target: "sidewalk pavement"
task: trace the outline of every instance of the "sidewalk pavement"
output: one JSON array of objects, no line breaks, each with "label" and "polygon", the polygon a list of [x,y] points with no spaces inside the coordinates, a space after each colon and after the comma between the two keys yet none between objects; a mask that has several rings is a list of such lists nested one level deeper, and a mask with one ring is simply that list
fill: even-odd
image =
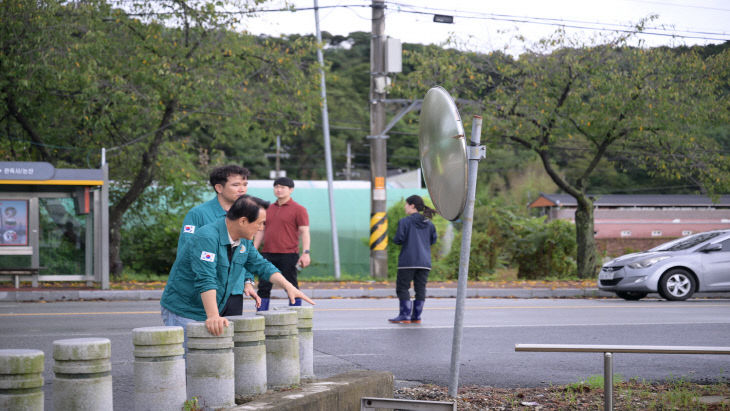
[{"label": "sidewalk pavement", "polygon": [[[0,302],[45,302],[101,300],[106,301],[124,301],[159,300],[163,292],[162,288],[154,289],[101,290],[97,289],[50,288],[17,289],[6,287],[0,289]],[[605,292],[592,287],[518,287],[512,288],[486,287],[482,284],[467,285],[467,298],[617,298],[614,293]],[[341,287],[319,286],[315,283],[300,283],[300,288],[309,296],[314,299],[351,298],[396,298],[395,287],[382,284],[373,287],[365,285],[360,287]],[[427,298],[457,298],[457,286],[455,282],[445,283],[429,283],[427,290]],[[697,293],[694,298],[728,298],[728,293]],[[286,294],[281,289],[273,289],[272,298],[285,300]],[[658,298],[658,294],[649,294],[649,298]]]},{"label": "sidewalk pavement", "polygon": [[[163,289],[147,290],[143,289],[129,290],[69,289],[35,289],[29,290],[5,288],[0,290],[0,302],[42,302],[103,300],[107,301],[134,300],[160,300]],[[467,288],[467,298],[597,298],[614,297],[614,294],[601,291],[595,288]],[[355,288],[311,288],[305,283],[300,285],[303,291],[313,299],[346,298],[396,298],[395,289],[367,287]],[[432,286],[427,289],[427,298],[455,298],[457,294],[457,289],[455,284],[451,286]],[[272,298],[286,298],[285,292],[275,288],[272,292]]]}]

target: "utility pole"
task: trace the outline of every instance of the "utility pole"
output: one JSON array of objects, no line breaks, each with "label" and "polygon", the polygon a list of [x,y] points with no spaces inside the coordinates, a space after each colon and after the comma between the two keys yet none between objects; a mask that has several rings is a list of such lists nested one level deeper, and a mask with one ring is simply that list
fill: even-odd
[{"label": "utility pole", "polygon": [[345,175],[346,180],[351,180],[352,174],[352,163],[351,144],[349,141],[347,144],[346,160]]},{"label": "utility pole", "polygon": [[386,185],[387,161],[386,142],[387,136],[382,134],[385,127],[385,110],[384,101],[386,97],[386,80],[384,47],[385,43],[385,0],[372,0],[372,25],[371,48],[370,117],[370,158],[371,180],[371,209],[370,232],[370,273],[373,278],[387,278],[388,274],[387,250]]},{"label": "utility pole", "polygon": [[279,135],[277,135],[276,140],[276,158],[275,167],[277,179],[280,175],[280,164],[281,144],[281,139]]},{"label": "utility pole", "polygon": [[283,158],[288,158],[291,156],[286,152],[282,152],[281,143],[281,136],[277,135],[276,140],[276,146],[275,153],[265,153],[266,158],[275,158],[275,169],[269,171],[269,178],[273,180],[279,177],[286,177],[286,171],[280,168],[281,164],[280,159]]}]

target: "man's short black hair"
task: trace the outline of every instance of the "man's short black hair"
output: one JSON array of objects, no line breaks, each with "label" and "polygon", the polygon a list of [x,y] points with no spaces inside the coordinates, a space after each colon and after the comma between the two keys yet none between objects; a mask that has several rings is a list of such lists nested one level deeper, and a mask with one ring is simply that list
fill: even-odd
[{"label": "man's short black hair", "polygon": [[236,165],[228,165],[214,168],[211,172],[209,182],[214,189],[216,184],[224,185],[228,182],[228,177],[232,175],[241,175],[243,179],[248,179],[250,172],[247,168]]},{"label": "man's short black hair", "polygon": [[249,222],[255,222],[258,218],[260,208],[267,209],[269,206],[269,202],[253,196],[247,195],[241,195],[233,204],[226,213],[226,217],[230,220],[235,220],[246,217]]},{"label": "man's short black hair", "polygon": [[286,186],[292,188],[294,188],[294,181],[291,179],[287,177],[280,177],[275,180],[273,186],[279,185]]}]

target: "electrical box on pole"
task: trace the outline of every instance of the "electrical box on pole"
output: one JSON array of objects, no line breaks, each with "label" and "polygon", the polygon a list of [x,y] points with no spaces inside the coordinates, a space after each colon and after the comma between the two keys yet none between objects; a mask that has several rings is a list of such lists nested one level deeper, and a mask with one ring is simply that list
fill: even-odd
[{"label": "electrical box on pole", "polygon": [[386,41],[385,54],[385,71],[388,73],[398,73],[402,72],[402,45],[400,40],[392,37],[388,37]]}]

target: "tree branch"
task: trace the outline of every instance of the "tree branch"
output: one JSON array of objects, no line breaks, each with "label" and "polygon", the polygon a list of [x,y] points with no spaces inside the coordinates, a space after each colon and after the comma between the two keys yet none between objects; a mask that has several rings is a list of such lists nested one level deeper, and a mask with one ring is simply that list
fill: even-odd
[{"label": "tree branch", "polygon": [[154,175],[154,166],[158,156],[160,147],[165,139],[165,134],[172,122],[172,118],[177,108],[178,101],[174,98],[166,103],[164,112],[159,126],[155,132],[152,140],[148,146],[146,151],[143,155],[139,170],[128,190],[112,208],[110,211],[110,220],[120,220],[123,215],[142,193],[152,182]]},{"label": "tree branch", "polygon": [[47,150],[41,137],[35,130],[35,129],[20,111],[15,100],[14,96],[10,90],[6,87],[4,90],[5,94],[5,99],[9,113],[16,119],[23,129],[29,136],[34,145],[39,152],[43,161],[49,162],[53,163],[53,158]]}]

